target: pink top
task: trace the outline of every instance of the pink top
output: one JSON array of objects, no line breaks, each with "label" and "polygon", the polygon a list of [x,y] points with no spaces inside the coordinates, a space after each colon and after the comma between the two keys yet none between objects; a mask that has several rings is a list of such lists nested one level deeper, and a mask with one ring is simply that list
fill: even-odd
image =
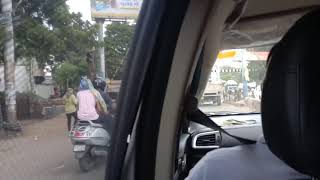
[{"label": "pink top", "polygon": [[77,114],[79,120],[96,120],[100,117],[99,116],[95,108],[96,104],[96,100],[94,96],[91,92],[90,90],[82,90],[84,91],[80,91],[77,93],[78,105],[79,106]]}]

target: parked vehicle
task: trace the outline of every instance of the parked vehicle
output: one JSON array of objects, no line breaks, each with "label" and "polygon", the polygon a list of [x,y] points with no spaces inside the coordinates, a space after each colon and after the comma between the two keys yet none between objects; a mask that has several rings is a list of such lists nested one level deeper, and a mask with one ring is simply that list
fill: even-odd
[{"label": "parked vehicle", "polygon": [[220,106],[222,102],[223,98],[223,85],[219,83],[220,84],[214,84],[208,83],[203,95],[200,103],[203,105],[210,104],[216,104]]},{"label": "parked vehicle", "polygon": [[75,154],[75,158],[78,159],[79,163],[80,169],[85,172],[91,170],[95,165],[98,157],[103,157],[107,156],[110,139],[109,133],[105,130],[101,124],[94,123],[91,121],[83,121],[79,120],[73,129],[70,134],[72,145],[73,143],[73,150]]}]

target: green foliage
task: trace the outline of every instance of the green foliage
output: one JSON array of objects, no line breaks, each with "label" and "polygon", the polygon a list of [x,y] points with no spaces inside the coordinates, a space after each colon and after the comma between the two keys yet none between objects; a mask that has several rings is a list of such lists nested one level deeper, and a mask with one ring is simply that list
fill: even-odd
[{"label": "green foliage", "polygon": [[86,58],[87,52],[97,47],[98,43],[96,39],[97,37],[98,27],[89,23],[88,21],[84,22],[81,19],[81,14],[71,14],[72,18],[72,22],[70,26],[64,26],[60,28],[55,29],[55,33],[58,34],[59,38],[63,40],[64,48],[57,48],[57,52],[55,54],[55,62],[62,62],[67,60],[73,63],[77,63]]},{"label": "green foliage", "polygon": [[248,69],[250,70],[249,73],[249,77],[251,81],[257,82],[257,84],[260,84],[264,79],[266,71],[266,61],[250,61],[250,63],[248,65]]},{"label": "green foliage", "polygon": [[[70,13],[65,0],[13,0],[14,20],[15,55],[17,60],[18,59],[23,57],[28,59],[35,58],[40,66],[43,67],[49,62],[50,64],[68,61],[72,63],[78,63],[85,59],[87,52],[98,46],[97,37],[98,29],[96,25],[92,25],[89,21],[82,21],[80,13]],[[4,34],[0,28],[0,48],[3,48],[3,43],[2,38]],[[0,54],[0,59],[3,60],[2,50]]]},{"label": "green foliage", "polygon": [[104,44],[106,52],[106,65],[109,79],[120,79],[123,71],[123,67],[126,55],[128,51],[132,36],[133,36],[134,30],[135,25],[129,25],[128,23],[124,22],[112,22],[114,23],[108,25],[106,28],[106,33],[104,41]]},{"label": "green foliage", "polygon": [[54,78],[57,83],[62,87],[67,88],[67,87],[71,87],[73,88],[78,87],[80,81],[80,77],[87,74],[88,64],[83,60],[78,63],[79,64],[74,64],[67,62],[62,63],[59,67],[57,67],[54,74]]},{"label": "green foliage", "polygon": [[[236,81],[237,83],[241,83],[242,81],[242,72],[220,72],[220,78],[225,81],[232,80]],[[223,67],[225,68],[221,68],[224,69],[233,69],[230,67]]]},{"label": "green foliage", "polygon": [[[16,59],[23,58],[30,59],[35,58],[41,68],[47,65],[51,65],[52,73],[58,84],[63,86],[67,86],[66,78],[68,78],[69,85],[73,86],[77,79],[75,76],[84,75],[87,71],[87,65],[85,61],[87,52],[96,49],[100,46],[104,46],[106,51],[106,65],[108,76],[113,79],[119,79],[122,73],[125,57],[128,50],[130,41],[133,35],[134,26],[124,22],[115,22],[108,24],[104,44],[99,44],[97,40],[98,34],[98,26],[92,24],[88,21],[82,21],[80,13],[70,13],[66,4],[66,0],[13,0],[14,20],[15,55]],[[2,54],[4,33],[0,30],[0,61],[3,60]]]}]

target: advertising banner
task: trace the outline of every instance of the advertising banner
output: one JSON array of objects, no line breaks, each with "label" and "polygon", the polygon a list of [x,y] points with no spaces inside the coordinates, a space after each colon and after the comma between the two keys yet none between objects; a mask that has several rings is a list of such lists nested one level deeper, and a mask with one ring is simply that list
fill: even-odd
[{"label": "advertising banner", "polygon": [[142,0],[91,0],[91,14],[92,18],[113,19],[133,19],[137,18],[138,15],[142,4]]}]

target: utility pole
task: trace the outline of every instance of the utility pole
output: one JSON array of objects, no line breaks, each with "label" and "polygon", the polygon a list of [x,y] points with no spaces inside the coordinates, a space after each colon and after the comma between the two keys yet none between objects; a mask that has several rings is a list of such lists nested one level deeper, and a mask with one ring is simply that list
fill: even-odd
[{"label": "utility pole", "polygon": [[93,52],[89,52],[88,51],[86,60],[88,64],[89,73],[88,74],[88,78],[93,82],[96,76],[96,63],[95,59],[94,54]]},{"label": "utility pole", "polygon": [[[2,128],[3,128],[3,122],[4,120],[2,112],[2,105],[0,101],[0,133]],[[0,77],[0,84],[2,80]],[[0,100],[1,100],[1,99],[0,98]]]},{"label": "utility pole", "polygon": [[246,74],[247,68],[245,62],[246,64],[245,59],[246,58],[244,58],[246,50],[242,49],[241,52],[241,57],[242,69],[242,73],[243,89],[243,96],[246,97],[248,96],[248,90],[247,79]]},{"label": "utility pole", "polygon": [[7,123],[9,124],[11,128],[16,129],[20,127],[17,122],[16,111],[16,100],[15,77],[15,70],[14,47],[13,30],[12,17],[12,1],[10,0],[1,0],[2,11],[2,15],[7,17],[6,23],[4,24],[5,28],[4,29],[5,33],[4,44],[4,70],[5,92],[5,98]]},{"label": "utility pole", "polygon": [[102,78],[106,78],[107,79],[106,65],[105,62],[105,50],[103,45],[104,39],[104,21],[106,20],[98,18],[96,19],[95,19],[97,24],[99,25],[99,32],[98,39],[102,46],[100,46],[98,50],[99,54],[99,61],[98,65],[99,69],[99,74]]}]

